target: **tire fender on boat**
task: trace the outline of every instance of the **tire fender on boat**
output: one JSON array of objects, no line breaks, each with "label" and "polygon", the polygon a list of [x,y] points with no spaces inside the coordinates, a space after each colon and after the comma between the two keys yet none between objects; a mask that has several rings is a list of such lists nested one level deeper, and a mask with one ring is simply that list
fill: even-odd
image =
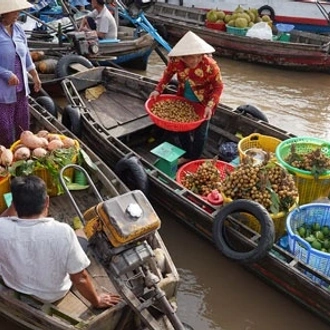
[{"label": "tire fender on boat", "polygon": [[149,183],[147,174],[140,160],[135,156],[127,155],[119,160],[115,166],[115,172],[122,181],[132,190],[136,189],[141,190],[147,197],[148,193]]},{"label": "tire fender on boat", "polygon": [[243,114],[243,115],[248,114],[252,116],[257,119],[264,121],[268,123],[269,121],[266,115],[257,107],[250,104],[244,104],[246,105],[241,105],[236,108],[235,112],[239,112]]},{"label": "tire fender on boat", "polygon": [[62,124],[74,134],[78,137],[81,137],[82,130],[81,119],[81,114],[78,107],[75,107],[71,105],[67,105],[66,107],[65,105],[62,115]]},{"label": "tire fender on boat", "polygon": [[57,77],[62,78],[70,75],[71,74],[77,72],[75,71],[70,69],[70,65],[77,63],[82,65],[86,67],[86,68],[90,68],[94,67],[92,63],[86,58],[83,56],[75,54],[69,54],[62,56],[58,61],[55,70],[55,72]]},{"label": "tire fender on boat", "polygon": [[264,15],[268,15],[271,19],[273,22],[275,19],[275,13],[274,9],[271,6],[267,5],[263,5],[265,6],[261,6],[258,10],[258,12],[260,16]]},{"label": "tire fender on boat", "polygon": [[[256,262],[264,257],[274,244],[275,234],[274,224],[268,212],[263,206],[256,202],[249,200],[242,200],[235,200],[224,206],[215,217],[212,234],[215,243],[218,249],[228,258],[246,264]],[[239,251],[235,250],[230,242],[228,237],[226,234],[226,219],[231,215],[240,212],[245,212],[250,214],[257,218],[260,224],[261,231],[260,232],[260,237],[256,247],[247,251]]]},{"label": "tire fender on boat", "polygon": [[55,103],[51,97],[49,96],[40,96],[35,99],[35,100],[38,104],[45,108],[50,114],[56,118],[58,118],[58,114],[57,109]]}]

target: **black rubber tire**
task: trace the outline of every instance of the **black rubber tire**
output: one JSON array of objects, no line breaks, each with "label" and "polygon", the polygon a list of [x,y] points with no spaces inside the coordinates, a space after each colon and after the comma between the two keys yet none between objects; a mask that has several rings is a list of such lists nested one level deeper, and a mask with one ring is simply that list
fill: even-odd
[{"label": "black rubber tire", "polygon": [[68,55],[63,55],[58,61],[55,70],[56,76],[60,78],[63,78],[70,75],[77,72],[74,72],[76,71],[70,69],[70,65],[74,63],[78,63],[88,68],[90,68],[94,67],[92,63],[86,58],[80,55],[74,54],[66,54]]},{"label": "black rubber tire", "polygon": [[273,22],[275,19],[275,13],[274,9],[270,6],[266,5],[262,6],[258,9],[258,12],[260,16],[264,15],[268,15],[271,19]]},{"label": "black rubber tire", "polygon": [[81,113],[80,112],[78,107],[75,107],[71,105],[68,105],[64,107],[62,115],[62,124],[68,129],[75,135],[78,137],[81,137],[82,133]]},{"label": "black rubber tire", "polygon": [[[267,253],[273,246],[275,239],[275,233],[274,224],[267,210],[259,203],[248,200],[243,199],[239,200],[235,200],[224,206],[219,212],[214,220],[213,229],[213,239],[218,249],[228,258],[245,264],[256,262],[265,257]],[[225,220],[230,215],[239,212],[246,212],[253,215],[259,221],[261,229],[260,234],[260,239],[255,249],[243,252],[234,250],[233,246],[228,242],[228,238],[225,234]]]},{"label": "black rubber tire", "polygon": [[135,156],[127,155],[118,161],[115,167],[115,172],[122,181],[126,184],[129,189],[133,190],[137,189],[142,191],[148,197],[149,187],[149,183],[147,174],[140,160]]},{"label": "black rubber tire", "polygon": [[35,100],[37,103],[47,110],[50,114],[56,118],[58,118],[58,112],[55,103],[51,97],[49,96],[38,96]]},{"label": "black rubber tire", "polygon": [[243,114],[243,115],[248,114],[255,118],[263,121],[268,123],[269,121],[266,115],[258,108],[257,107],[250,104],[246,104],[244,105],[240,105],[240,106],[236,108],[235,112],[239,112]]}]

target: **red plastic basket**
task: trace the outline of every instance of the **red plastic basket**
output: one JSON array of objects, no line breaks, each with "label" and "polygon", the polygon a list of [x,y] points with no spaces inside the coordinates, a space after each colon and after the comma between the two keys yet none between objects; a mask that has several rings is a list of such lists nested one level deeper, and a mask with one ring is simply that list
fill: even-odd
[{"label": "red plastic basket", "polygon": [[223,22],[217,23],[213,22],[205,21],[205,26],[208,28],[217,30],[222,31],[226,31],[226,24]]},{"label": "red plastic basket", "polygon": [[[207,161],[212,161],[212,159],[199,159],[201,160],[197,160],[189,162],[181,166],[177,172],[176,177],[176,181],[181,184],[181,181],[186,173],[188,172],[192,173],[196,172],[200,165]],[[227,173],[233,171],[235,167],[227,162],[221,161],[217,160],[219,161],[216,161],[216,166],[220,173],[220,176],[221,180],[225,179]]]},{"label": "red plastic basket", "polygon": [[[180,132],[189,131],[194,129],[198,127],[204,120],[203,116],[204,114],[204,107],[199,103],[195,102],[191,102],[184,98],[185,97],[180,97],[175,95],[165,94],[161,94],[156,99],[152,98],[148,99],[145,104],[145,108],[149,115],[152,121],[158,126],[166,130]],[[195,111],[201,119],[193,122],[179,122],[169,121],[161,118],[155,115],[151,110],[156,103],[160,101],[173,101],[175,100],[179,100],[187,103],[193,106]]]}]

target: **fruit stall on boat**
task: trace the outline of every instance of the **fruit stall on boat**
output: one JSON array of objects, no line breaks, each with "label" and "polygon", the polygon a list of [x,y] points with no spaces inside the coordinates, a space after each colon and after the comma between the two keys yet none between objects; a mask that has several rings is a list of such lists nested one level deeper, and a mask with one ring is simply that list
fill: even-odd
[{"label": "fruit stall on boat", "polygon": [[[7,197],[0,205],[3,211],[8,200],[10,175],[20,175],[20,170],[29,171],[41,177],[46,181],[50,200],[50,215],[56,219],[71,224],[77,216],[84,225],[89,241],[88,255],[91,261],[88,271],[94,285],[98,291],[117,293],[123,298],[119,304],[108,309],[96,310],[73,287],[65,297],[56,303],[46,304],[31,296],[16,292],[8,287],[1,280],[0,287],[0,312],[13,321],[29,329],[51,329],[62,330],[85,329],[97,330],[138,329],[181,329],[192,329],[179,321],[176,312],[176,295],[179,283],[178,273],[168,252],[158,232],[160,220],[142,191],[130,191],[127,187],[107,165],[58,121],[51,105],[52,99],[48,100],[47,111],[40,103],[30,97],[31,131],[34,139],[44,139],[60,137],[61,141],[68,140],[75,141],[68,149],[56,149],[37,159],[37,153],[19,143],[10,147],[15,157],[21,156],[20,160],[13,159],[9,167],[10,174],[2,178],[0,185],[2,194]],[[57,167],[55,177],[49,166],[54,160]],[[74,157],[65,158],[64,153],[72,149],[75,153]],[[102,211],[103,216],[98,216],[95,212],[96,207]],[[30,164],[38,162],[38,169],[34,170]],[[34,155],[32,160],[27,158],[29,150]],[[50,162],[43,161],[52,153]],[[55,161],[62,150],[60,162]],[[134,217],[134,227],[129,217]],[[100,230],[94,230],[97,223]],[[114,215],[111,210],[116,210]]]},{"label": "fruit stall on boat", "polygon": [[[241,263],[247,269],[292,298],[326,321],[330,323],[329,292],[330,277],[309,263],[293,254],[288,247],[287,236],[279,237],[281,233],[275,228],[273,221],[285,221],[288,210],[278,218],[274,217],[257,203],[247,200],[235,200],[226,204],[214,202],[217,196],[213,196],[209,199],[185,187],[175,179],[177,172],[177,159],[183,152],[174,148],[176,141],[172,132],[169,133],[155,125],[144,107],[151,91],[153,91],[157,82],[140,75],[108,67],[99,67],[73,75],[62,83],[69,105],[65,106],[61,122],[78,136],[97,153],[122,178],[131,189],[140,189],[154,202],[162,205],[172,211],[178,220],[217,246],[224,255]],[[251,134],[271,137],[272,142],[280,143],[294,139],[294,135],[268,123],[267,117],[257,108],[251,105],[243,105],[235,109],[220,103],[211,121],[209,135],[203,155],[203,159],[212,159],[217,156],[224,161],[229,146],[225,148],[225,152],[220,152],[223,146],[232,143],[237,144],[244,139],[249,139]],[[261,227],[260,232],[246,225],[246,218],[249,222],[251,218],[258,220]],[[175,83],[164,92],[172,95],[175,90]]]},{"label": "fruit stall on boat", "polygon": [[[330,31],[329,19],[330,5],[328,1],[310,0],[297,0],[293,1],[289,0],[279,0],[275,1],[269,0],[250,0],[244,3],[239,0],[223,0],[216,3],[210,0],[187,0],[183,1],[171,0],[157,0],[156,3],[161,4],[178,5],[183,7],[181,8],[196,8],[204,10],[217,9],[225,11],[227,13],[232,13],[238,6],[242,6],[246,11],[250,8],[256,8],[259,14],[264,15],[269,15],[274,23],[294,24],[299,30],[316,33],[329,33]],[[143,1],[144,6],[151,3],[151,1]],[[139,0],[135,2],[139,7],[141,3]]]},{"label": "fruit stall on boat", "polygon": [[[188,8],[177,5],[158,2],[144,9],[147,17],[152,23],[164,36],[171,44],[175,44],[188,30],[192,31],[214,47],[218,56],[254,63],[273,66],[279,68],[297,70],[301,71],[330,72],[330,59],[329,54],[330,40],[329,36],[313,33],[298,30],[294,25],[284,24],[275,24],[273,21],[273,26],[278,31],[272,31],[272,29],[266,25],[268,29],[261,31],[255,31],[260,37],[253,37],[246,35],[252,32],[253,27],[248,27],[250,17],[247,12],[253,17],[255,22],[261,17],[256,17],[254,11],[248,11],[244,12],[240,6],[239,10],[240,14],[249,18],[245,22],[245,28],[240,28],[232,25],[234,21],[212,23],[207,20],[207,12],[197,8]],[[236,18],[242,21],[241,17]],[[218,9],[216,12],[221,13]]]}]

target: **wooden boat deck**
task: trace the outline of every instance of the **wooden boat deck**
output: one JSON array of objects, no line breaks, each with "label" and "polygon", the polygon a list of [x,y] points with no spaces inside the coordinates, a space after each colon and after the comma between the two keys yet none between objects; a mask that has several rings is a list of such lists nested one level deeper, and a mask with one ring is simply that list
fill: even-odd
[{"label": "wooden boat deck", "polygon": [[[116,137],[111,135],[111,130],[107,130],[94,114],[87,103],[81,109],[83,129],[82,139],[89,145],[94,148],[108,165],[115,168],[117,162],[127,155],[134,155],[139,158],[148,176],[149,186],[149,195],[152,201],[160,204],[171,211],[175,210],[175,217],[191,229],[212,242],[213,238],[212,231],[214,220],[221,211],[221,207],[213,205],[188,190],[171,178],[155,168],[153,156],[150,152],[151,148],[165,140],[170,143],[169,137],[174,135],[160,135],[156,127],[143,127],[129,135],[124,135]],[[329,306],[330,292],[327,288],[330,283],[330,277],[322,274],[303,262],[298,261],[296,257],[276,243],[263,260],[243,266],[253,273],[309,309],[330,324],[330,311]],[[238,135],[247,136],[253,133],[268,135],[283,140],[295,136],[290,133],[263,121],[252,119],[238,111],[220,104],[211,121],[208,141],[202,158],[212,158],[218,154],[219,145],[224,142],[230,141],[239,142]],[[71,76],[71,80],[81,97],[86,89],[103,83],[110,90],[117,93],[122,93],[122,104],[126,102],[127,95],[135,96],[134,108],[130,110],[139,113],[144,109],[144,103],[148,95],[154,88],[156,82],[144,77],[130,73],[124,73],[119,70],[108,68],[96,68],[91,70],[90,75],[83,73]],[[321,279],[327,286],[321,286],[313,282],[305,273],[314,275]],[[71,104],[79,105],[79,99],[74,92],[69,98]],[[237,243],[250,246],[251,242],[242,243],[242,238],[238,234]],[[90,79],[91,75],[95,78],[98,73],[99,80]],[[119,106],[116,111],[121,111]]]},{"label": "wooden boat deck", "polygon": [[[14,321],[30,329],[70,330],[78,329],[83,330],[116,330],[145,329],[144,325],[134,312],[131,305],[125,300],[113,307],[106,309],[96,309],[74,288],[61,300],[51,304],[42,302],[31,296],[19,293],[9,288],[0,280],[0,313]],[[80,141],[82,147],[96,167],[89,172],[99,194],[105,200],[127,193],[128,189],[125,185],[103,161],[99,158],[84,144]],[[158,285],[175,307],[175,298],[179,281],[179,276],[160,236],[157,232],[145,238],[152,249],[161,249],[164,253],[164,264],[161,270],[151,264],[152,272],[156,271],[160,281]],[[118,278],[111,273],[111,269],[105,268],[99,257],[94,254],[95,251],[90,248],[87,252],[92,264],[87,269],[97,291],[124,294],[119,291]],[[77,138],[44,109],[39,107],[35,100],[30,99],[31,131],[36,132],[44,128],[50,132],[69,136],[73,138]],[[70,224],[77,213],[67,194],[50,197],[50,204],[49,215],[60,221]],[[96,205],[100,202],[91,187],[86,189],[70,191],[72,196],[82,213]],[[159,326],[159,330],[174,330],[165,314],[158,312],[159,316],[154,316]],[[99,244],[105,249],[110,248],[103,239],[95,240],[94,244]],[[144,299],[148,300],[147,293],[152,297],[151,291],[144,292],[142,287],[138,287]],[[153,304],[149,306],[139,306],[141,314],[147,308],[155,308]],[[134,299],[139,301],[135,295],[131,292]],[[96,251],[100,252],[100,246]]]}]

